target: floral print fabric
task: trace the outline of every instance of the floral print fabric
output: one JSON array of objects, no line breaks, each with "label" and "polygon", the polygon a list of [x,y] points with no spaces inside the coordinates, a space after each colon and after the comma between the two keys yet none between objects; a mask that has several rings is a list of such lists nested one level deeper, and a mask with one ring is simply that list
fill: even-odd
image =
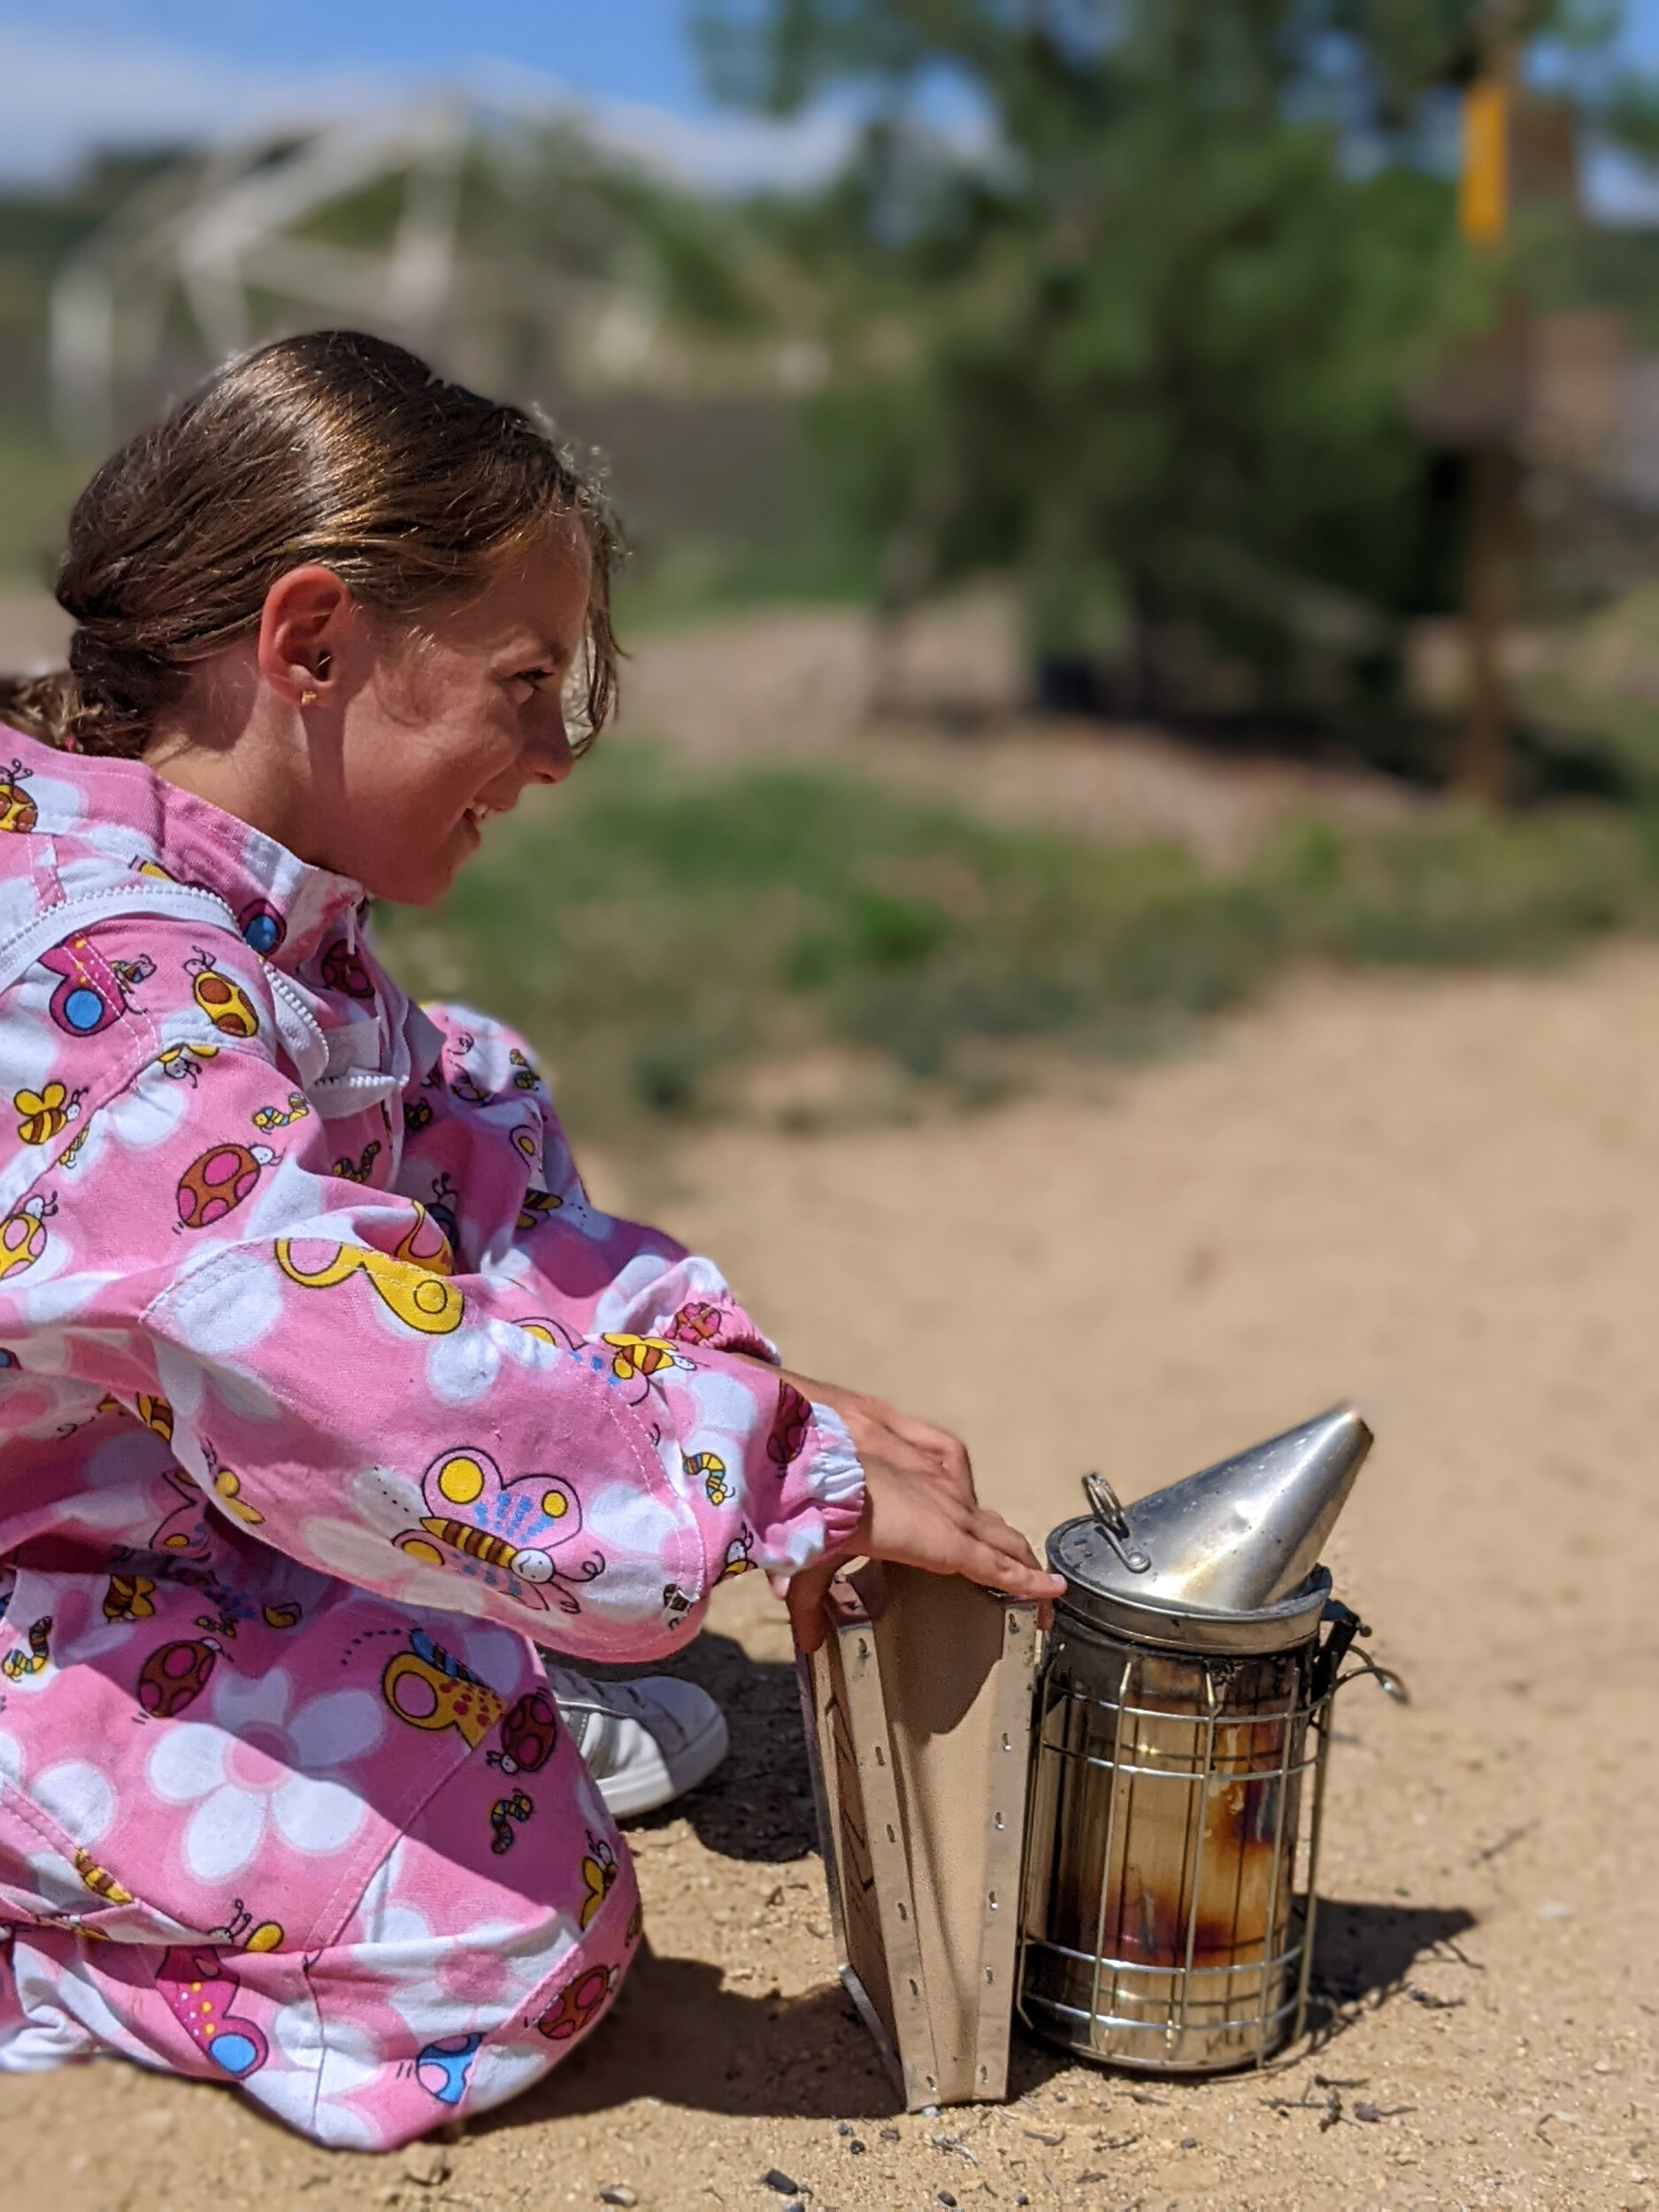
[{"label": "floral print fabric", "polygon": [[511,1032],[462,1012],[412,1007],[362,942],[359,892],[129,762],[70,760],[12,736],[0,788],[0,2066],[37,2065],[96,2047],[225,2078],[325,2140],[391,2143],[523,2085],[597,2018],[625,1963],[632,1910],[625,1855],[555,1717],[534,1651],[642,1661],[683,1644],[718,1580],[756,1566],[788,1573],[856,1525],[863,1480],[842,1426],[766,1367],[773,1354],[710,1263],[589,1204],[533,1059]]}]

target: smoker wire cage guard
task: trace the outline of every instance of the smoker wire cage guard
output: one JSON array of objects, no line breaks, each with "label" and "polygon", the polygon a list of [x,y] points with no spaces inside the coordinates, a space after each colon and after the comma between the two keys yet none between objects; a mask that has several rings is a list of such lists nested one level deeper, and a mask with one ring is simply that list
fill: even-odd
[{"label": "smoker wire cage guard", "polygon": [[1039,1686],[1022,1890],[1018,2014],[1034,2033],[1096,2061],[1164,2071],[1210,2071],[1264,2061],[1303,2029],[1312,1957],[1318,1845],[1338,1667],[1358,1624],[1338,1606],[1326,1640],[1278,1652],[1224,1655],[1156,1648],[1057,1618]]}]

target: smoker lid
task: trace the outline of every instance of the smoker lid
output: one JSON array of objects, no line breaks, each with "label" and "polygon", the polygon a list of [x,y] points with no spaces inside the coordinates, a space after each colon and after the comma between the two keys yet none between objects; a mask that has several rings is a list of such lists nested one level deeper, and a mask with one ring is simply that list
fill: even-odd
[{"label": "smoker lid", "polygon": [[[1159,1643],[1195,1641],[1213,1649],[1218,1617],[1249,1620],[1288,1643],[1313,1631],[1324,1596],[1313,1588],[1318,1556],[1373,1439],[1355,1409],[1343,1406],[1125,1508],[1098,1475],[1085,1479],[1092,1513],[1054,1530],[1048,1545],[1050,1562],[1071,1584],[1065,1603],[1084,1617]],[[1271,1648],[1248,1638],[1236,1648]],[[1296,1624],[1311,1608],[1311,1622],[1304,1632]]]}]

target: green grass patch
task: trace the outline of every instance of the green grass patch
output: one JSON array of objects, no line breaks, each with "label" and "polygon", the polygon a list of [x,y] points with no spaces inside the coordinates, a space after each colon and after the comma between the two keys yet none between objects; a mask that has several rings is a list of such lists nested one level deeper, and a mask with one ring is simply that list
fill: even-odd
[{"label": "green grass patch", "polygon": [[570,783],[503,823],[442,910],[388,911],[381,933],[393,964],[422,995],[461,998],[515,1020],[547,1057],[572,1123],[592,1131],[657,1117],[721,1112],[739,1095],[743,1065],[838,1041],[872,1048],[910,1079],[984,1095],[988,1066],[1015,1067],[1020,1041],[1041,1038],[1084,1055],[1140,1056],[1174,1045],[1204,1016],[1247,999],[1293,960],[1447,966],[1548,962],[1598,933],[1652,926],[1659,913],[1653,842],[1639,819],[1610,811],[1499,820],[1445,817],[1424,826],[1360,833],[1310,819],[1291,826],[1248,870],[1217,877],[1171,845],[1102,849],[1055,834],[1001,830],[848,778],[777,770],[689,780],[634,746],[601,750]]}]

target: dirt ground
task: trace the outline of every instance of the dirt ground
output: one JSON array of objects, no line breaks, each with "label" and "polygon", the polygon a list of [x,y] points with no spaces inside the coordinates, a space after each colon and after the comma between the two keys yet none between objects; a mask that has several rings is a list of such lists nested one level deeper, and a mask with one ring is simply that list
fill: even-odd
[{"label": "dirt ground", "polygon": [[[1301,979],[1261,1010],[1214,1026],[1198,1053],[974,1118],[820,1135],[710,1133],[657,1164],[589,1160],[601,1197],[646,1209],[718,1257],[802,1368],[871,1386],[951,1423],[972,1440],[984,1492],[1036,1538],[1072,1510],[1091,1465],[1133,1496],[1353,1394],[1380,1437],[1332,1548],[1339,1584],[1415,1693],[1403,1712],[1362,1683],[1344,1693],[1322,1878],[1321,2036],[1264,2075],[1176,2085],[1094,2070],[1021,2041],[1008,2105],[904,2117],[835,1984],[782,1617],[757,1577],[729,1587],[682,1664],[725,1699],[735,1747],[710,1786],[634,1830],[650,1943],[603,2029],[542,2087],[447,2143],[376,2160],[315,2150],[220,2093],[110,2064],[0,2084],[5,2205],[61,2212],[490,2212],[636,2201],[646,2212],[1079,2206],[1116,2212],[1302,2212],[1341,2200],[1393,2212],[1494,2206],[1602,2212],[1659,2200],[1658,1517],[1652,1503],[1659,1387],[1659,949],[1625,949],[1550,977]],[[1373,819],[1405,805],[1372,780],[1284,764],[1224,765],[1156,735],[1022,723],[992,615],[924,633],[898,687],[932,710],[872,729],[862,718],[869,658],[854,617],[791,614],[651,641],[634,664],[632,721],[699,765],[781,751],[830,756],[1004,812],[1118,835],[1174,834],[1226,861],[1309,800]],[[0,666],[51,634],[37,603],[0,602]]]},{"label": "dirt ground", "polygon": [[777,2169],[812,2212],[942,2205],[1298,2212],[1311,2207],[1650,2207],[1659,2170],[1659,2086],[1655,2085],[1659,1520],[1652,1503],[1659,1379],[1659,952],[1641,948],[1555,977],[1301,982],[1268,1008],[1217,1028],[1201,1056],[1133,1072],[1095,1104],[1034,1101],[984,1118],[852,1136],[708,1135],[646,1190],[598,1161],[603,1194],[648,1199],[681,1233],[715,1251],[805,1368],[858,1380],[950,1421],[972,1440],[985,1492],[1036,1537],[1076,1506],[1078,1474],[1093,1464],[1136,1494],[1354,1393],[1380,1436],[1333,1546],[1333,1565],[1416,1696],[1402,1712],[1363,1683],[1345,1692],[1322,1883],[1324,2037],[1267,2074],[1173,2085],[1091,2070],[1023,2042],[1008,2105],[903,2117],[834,1984],[784,1636],[760,1578],[733,1586],[683,1664],[726,1699],[736,1748],[703,1792],[634,1830],[651,1944],[604,2028],[545,2085],[447,2144],[378,2160],[316,2151],[217,2092],[108,2065],[0,2084],[10,2203],[78,2212],[343,2212],[354,2208],[591,2206],[618,2185],[644,2208],[783,2207],[760,2177]]}]

